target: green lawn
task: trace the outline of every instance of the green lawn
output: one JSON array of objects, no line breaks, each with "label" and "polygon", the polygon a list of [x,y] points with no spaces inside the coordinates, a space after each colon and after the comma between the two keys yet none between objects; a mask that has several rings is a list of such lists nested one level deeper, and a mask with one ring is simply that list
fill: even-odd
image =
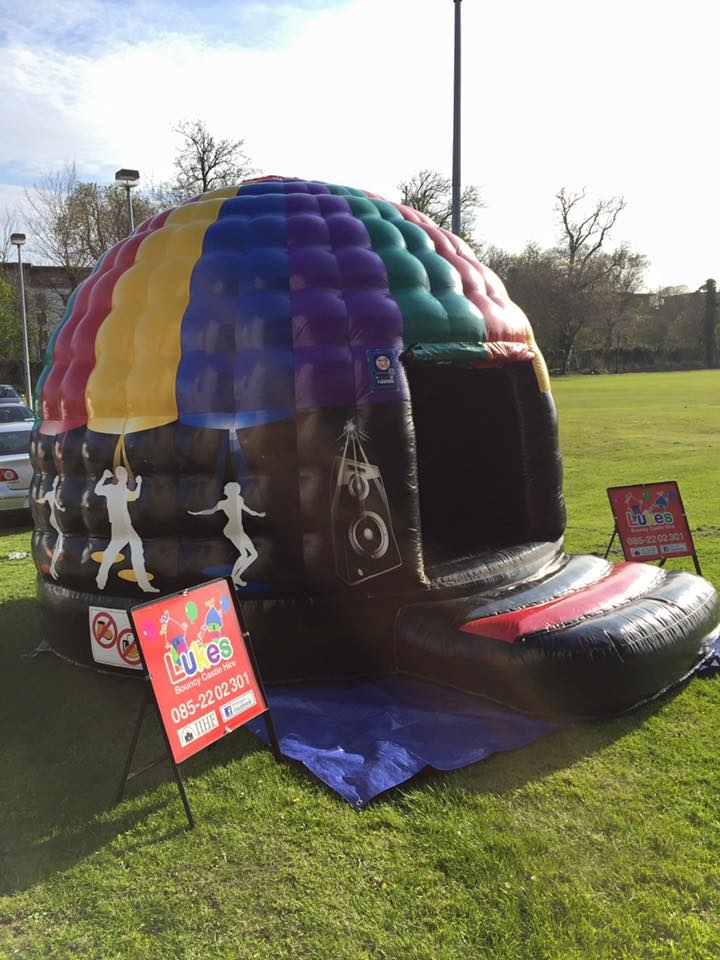
[{"label": "green lawn", "polygon": [[[94,960],[235,960],[348,958],[542,960],[716,959],[720,954],[720,837],[718,751],[720,679],[695,680],[676,695],[622,719],[572,728],[458,773],[422,776],[356,813],[294,764],[279,765],[243,730],[184,765],[198,828],[190,833],[168,769],[160,767],[132,783],[122,805],[113,805],[140,693],[137,683],[76,668],[49,654],[32,655],[40,640],[33,601],[34,571],[31,560],[8,560],[9,551],[27,549],[28,528],[6,528],[0,539],[0,634],[2,645],[0,825],[0,957]],[[701,372],[572,378],[553,384],[559,410],[569,512],[567,546],[574,552],[604,552],[613,525],[604,488],[611,485],[673,479],[679,482],[705,576],[720,585],[719,493],[720,373]],[[160,747],[157,735],[144,737],[143,753],[152,758]]]}]

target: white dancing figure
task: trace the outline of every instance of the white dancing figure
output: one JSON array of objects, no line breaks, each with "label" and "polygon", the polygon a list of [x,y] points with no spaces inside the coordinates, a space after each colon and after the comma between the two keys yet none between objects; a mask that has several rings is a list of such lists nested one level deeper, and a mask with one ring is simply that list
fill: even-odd
[{"label": "white dancing figure", "polygon": [[258,512],[248,507],[241,494],[241,485],[236,482],[228,482],[224,488],[224,497],[213,507],[200,511],[187,511],[193,515],[198,516],[211,514],[218,511],[224,512],[229,521],[222,531],[240,553],[233,567],[231,575],[234,583],[241,586],[246,586],[247,582],[242,578],[242,574],[254,561],[259,553],[243,528],[243,512],[256,517],[266,517],[265,512]]},{"label": "white dancing figure", "polygon": [[63,546],[64,534],[59,524],[56,511],[65,511],[65,508],[60,505],[57,500],[57,489],[59,481],[59,475],[56,475],[53,481],[52,486],[43,497],[35,501],[39,504],[47,503],[50,509],[49,520],[51,526],[55,529],[57,536],[49,571],[52,577],[57,580],[59,575],[56,570],[56,565],[58,560],[62,553]]},{"label": "white dancing figure", "polygon": [[160,592],[158,588],[151,585],[145,569],[143,544],[133,527],[127,504],[137,500],[141,494],[142,476],[136,476],[134,490],[129,490],[127,470],[122,466],[116,466],[114,480],[111,471],[106,469],[95,487],[95,494],[106,498],[111,530],[111,539],[104,553],[96,580],[99,589],[104,589],[112,565],[117,555],[125,546],[129,546],[133,571],[139,585],[144,592]]}]

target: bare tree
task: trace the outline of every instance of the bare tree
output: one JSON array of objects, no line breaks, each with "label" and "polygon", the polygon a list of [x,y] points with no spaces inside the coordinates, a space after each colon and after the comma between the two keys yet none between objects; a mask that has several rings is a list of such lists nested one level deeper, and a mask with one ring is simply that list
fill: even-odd
[{"label": "bare tree", "polygon": [[642,279],[642,273],[646,265],[643,257],[634,262],[627,247],[622,246],[609,253],[603,248],[625,204],[624,198],[618,197],[595,201],[588,209],[586,204],[587,194],[585,189],[575,193],[562,188],[556,196],[556,208],[561,226],[559,242],[555,252],[562,279],[562,311],[559,318],[558,340],[559,352],[559,373],[564,374],[568,372],[575,344],[581,330],[597,319],[598,309],[608,311],[607,293],[617,293],[617,281],[622,278],[626,286],[629,281],[636,289]]},{"label": "bare tree", "polygon": [[[36,266],[41,268],[56,267],[54,271],[40,270],[33,273],[37,282],[28,286],[27,296],[29,345],[32,365],[40,363],[52,331],[60,319],[72,292],[87,275],[95,263],[113,246],[128,235],[127,197],[124,190],[119,184],[104,185],[80,180],[74,164],[49,173],[25,195],[30,211],[28,218],[28,238],[31,242]],[[141,222],[157,211],[157,205],[143,194],[136,192],[133,197],[133,205],[137,221]]]},{"label": "bare tree", "polygon": [[559,248],[567,257],[568,267],[582,270],[601,249],[606,238],[626,204],[623,197],[614,197],[608,200],[598,200],[587,214],[582,213],[582,203],[588,197],[585,188],[578,192],[570,192],[563,187],[556,196],[556,211],[560,217],[562,227]]},{"label": "bare tree", "polygon": [[500,277],[507,277],[512,269],[515,262],[516,256],[508,251],[493,244],[480,243],[476,245],[475,251],[480,261],[486,266],[492,270]]},{"label": "bare tree", "polygon": [[532,242],[520,254],[505,254],[504,258],[498,255],[488,264],[502,277],[512,298],[525,312],[530,320],[539,343],[551,366],[557,368],[560,354],[560,332],[564,307],[563,291],[564,287],[564,272],[559,264],[556,250],[543,248]]},{"label": "bare tree", "polygon": [[0,263],[8,262],[11,258],[12,250],[11,248],[10,237],[16,230],[16,225],[20,218],[17,210],[8,208],[0,214]]},{"label": "bare tree", "polygon": [[174,160],[176,175],[174,180],[156,185],[152,194],[165,205],[177,204],[198,194],[221,187],[239,183],[256,172],[244,150],[244,140],[216,139],[201,120],[179,122],[172,129],[182,137],[182,145]]},{"label": "bare tree", "polygon": [[636,338],[628,346],[645,347],[655,359],[654,366],[675,369],[700,367],[703,362],[703,350],[702,331],[705,305],[704,286],[692,293],[686,286],[663,287],[647,295]]},{"label": "bare tree", "polygon": [[[26,192],[27,201],[32,211],[30,222],[34,248],[45,262],[61,268],[67,280],[67,289],[74,289],[100,257],[116,243],[125,238],[128,232],[126,194],[119,184],[104,185],[80,180],[74,163],[50,173],[30,191]],[[157,211],[157,205],[145,195],[136,192],[133,197],[136,222],[141,222]],[[62,295],[67,299],[68,290]]]},{"label": "bare tree", "polygon": [[583,212],[584,193],[570,193],[563,189],[556,196],[561,231],[558,244],[548,250],[531,243],[518,255],[488,248],[490,265],[502,276],[512,297],[528,314],[540,344],[552,367],[559,373],[569,373],[576,347],[587,355],[598,354],[608,358],[627,345],[634,334],[637,311],[636,295],[642,286],[648,259],[623,245],[611,250],[606,249],[609,233],[624,205],[621,199],[597,202],[588,211]]},{"label": "bare tree", "polygon": [[621,328],[625,325],[632,310],[634,298],[642,286],[645,272],[649,262],[644,255],[633,252],[624,243],[610,254],[602,255],[606,258],[607,272],[604,283],[600,287],[595,313],[600,312],[600,321],[604,334],[604,345],[607,350],[617,347],[620,339]]},{"label": "bare tree", "polygon": [[32,212],[30,219],[34,247],[45,261],[64,270],[70,287],[74,288],[86,274],[92,262],[89,256],[78,252],[78,247],[72,213],[72,197],[79,183],[75,165],[71,164],[49,173],[35,186],[33,191],[26,191],[27,200]]},{"label": "bare tree", "polygon": [[[425,169],[420,171],[408,180],[400,183],[397,188],[401,191],[402,203],[424,213],[439,226],[449,230],[451,226],[452,216],[452,184],[450,178],[443,177],[437,170]],[[469,185],[462,191],[460,201],[461,228],[460,235],[463,239],[475,246],[472,235],[477,219],[478,211],[483,205],[480,198],[480,192],[477,186]]]}]

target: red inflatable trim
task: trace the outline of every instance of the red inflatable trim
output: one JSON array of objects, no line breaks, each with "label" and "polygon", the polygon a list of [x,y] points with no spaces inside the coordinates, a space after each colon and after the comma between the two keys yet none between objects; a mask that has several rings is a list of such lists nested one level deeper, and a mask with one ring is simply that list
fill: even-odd
[{"label": "red inflatable trim", "polygon": [[618,564],[603,580],[579,590],[570,595],[541,604],[510,612],[469,621],[459,628],[463,632],[488,637],[512,644],[521,636],[560,626],[619,606],[647,591],[663,575],[659,568],[632,562]]}]

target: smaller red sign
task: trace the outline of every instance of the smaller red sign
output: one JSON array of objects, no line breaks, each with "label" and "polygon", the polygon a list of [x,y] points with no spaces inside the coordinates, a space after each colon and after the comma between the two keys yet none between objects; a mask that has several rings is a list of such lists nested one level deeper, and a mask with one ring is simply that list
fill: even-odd
[{"label": "smaller red sign", "polygon": [[260,682],[254,671],[229,583],[224,579],[210,582],[188,590],[134,607],[129,613],[175,762],[180,763],[268,709]]},{"label": "smaller red sign", "polygon": [[695,549],[676,481],[609,488],[607,492],[624,555],[626,560],[648,561],[695,555]]}]

